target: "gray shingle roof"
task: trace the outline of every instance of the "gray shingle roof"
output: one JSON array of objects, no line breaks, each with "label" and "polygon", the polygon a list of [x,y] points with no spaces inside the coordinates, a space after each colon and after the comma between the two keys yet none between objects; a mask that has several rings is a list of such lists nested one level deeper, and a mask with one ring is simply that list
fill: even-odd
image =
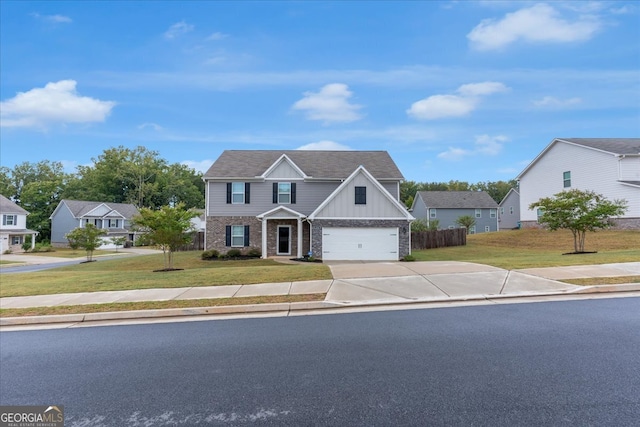
[{"label": "gray shingle roof", "polygon": [[108,208],[114,210],[123,215],[127,220],[140,213],[138,209],[132,204],[96,202],[94,201],[82,201],[65,199],[60,202],[64,202],[68,207],[74,216],[77,218],[81,217],[102,204],[106,205]]},{"label": "gray shingle roof", "polygon": [[405,179],[387,151],[322,151],[300,150],[225,150],[204,175],[204,178],[253,178],[261,175],[285,153],[306,175],[314,178],[345,179],[361,165],[377,179]]},{"label": "gray shingle roof", "polygon": [[0,212],[4,213],[13,214],[22,214],[27,215],[30,213],[6,197],[0,194]]},{"label": "gray shingle roof", "polygon": [[623,155],[623,154],[630,155],[640,155],[640,138],[557,138],[557,140],[564,141],[612,153]]},{"label": "gray shingle roof", "polygon": [[419,191],[420,196],[424,202],[427,208],[443,208],[455,209],[462,208],[466,209],[487,208],[497,208],[498,204],[493,200],[489,194],[483,191]]}]

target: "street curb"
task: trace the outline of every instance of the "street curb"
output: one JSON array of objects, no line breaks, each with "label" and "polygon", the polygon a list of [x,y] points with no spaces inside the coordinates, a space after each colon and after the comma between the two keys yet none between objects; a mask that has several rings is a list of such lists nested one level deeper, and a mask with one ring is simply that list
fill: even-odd
[{"label": "street curb", "polygon": [[435,304],[480,301],[517,299],[528,298],[562,296],[577,294],[619,293],[640,291],[640,284],[597,285],[566,291],[539,293],[527,293],[507,295],[480,295],[467,297],[449,298],[421,298],[404,301],[371,301],[363,303],[315,301],[307,302],[277,303],[187,308],[144,310],[57,315],[9,317],[0,318],[0,326],[38,325],[43,324],[70,323],[82,323],[98,321],[144,319],[233,314],[266,313],[282,312],[286,313],[333,309],[350,309],[358,307],[374,307],[425,304],[431,303]]}]

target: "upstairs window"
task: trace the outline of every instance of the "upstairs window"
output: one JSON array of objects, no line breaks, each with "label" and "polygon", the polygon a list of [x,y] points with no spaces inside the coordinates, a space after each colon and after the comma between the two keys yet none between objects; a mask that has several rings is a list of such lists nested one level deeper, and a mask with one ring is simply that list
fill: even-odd
[{"label": "upstairs window", "polygon": [[500,207],[500,215],[504,215],[504,207]]},{"label": "upstairs window", "polygon": [[509,208],[509,213],[512,214],[514,213],[514,208],[515,207],[511,206]]},{"label": "upstairs window", "polygon": [[481,218],[482,216],[482,210],[480,209],[475,209],[475,217],[477,218]]},{"label": "upstairs window", "polygon": [[279,182],[277,183],[273,183],[273,203],[282,204],[296,204],[296,184],[288,182]]},{"label": "upstairs window", "polygon": [[120,222],[120,220],[118,219],[108,219],[108,228],[119,228]]},{"label": "upstairs window", "polygon": [[571,187],[571,173],[570,171],[567,171],[563,172],[563,184],[564,188],[568,188]]},{"label": "upstairs window", "polygon": [[366,204],[366,187],[362,186],[356,186],[355,189],[355,204],[362,204],[362,205]]},{"label": "upstairs window", "polygon": [[429,217],[432,218],[436,218],[437,216],[437,212],[435,208],[430,208],[429,211]]},{"label": "upstairs window", "polygon": [[9,215],[5,214],[4,216],[3,214],[3,225],[7,225],[12,226],[17,225],[17,215]]},{"label": "upstairs window", "polygon": [[227,183],[227,194],[226,196],[228,204],[249,204],[250,200],[250,183],[238,182]]},{"label": "upstairs window", "polygon": [[496,209],[490,209],[490,218],[496,218]]}]

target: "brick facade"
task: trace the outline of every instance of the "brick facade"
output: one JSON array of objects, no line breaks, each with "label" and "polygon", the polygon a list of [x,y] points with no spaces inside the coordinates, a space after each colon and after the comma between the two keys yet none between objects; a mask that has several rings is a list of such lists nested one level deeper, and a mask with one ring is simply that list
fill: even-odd
[{"label": "brick facade", "polygon": [[370,227],[374,228],[381,227],[398,227],[399,233],[399,244],[398,253],[400,259],[411,253],[410,248],[410,229],[408,221],[400,220],[323,220],[317,219],[313,222],[312,231],[312,248],[313,256],[317,258],[322,258],[322,227]]}]

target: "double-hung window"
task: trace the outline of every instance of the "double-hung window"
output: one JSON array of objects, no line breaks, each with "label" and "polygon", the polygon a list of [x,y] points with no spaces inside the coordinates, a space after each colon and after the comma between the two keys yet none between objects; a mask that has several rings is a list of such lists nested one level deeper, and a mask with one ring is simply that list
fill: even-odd
[{"label": "double-hung window", "polygon": [[482,209],[475,209],[475,217],[477,218],[481,218],[482,216]]},{"label": "double-hung window", "polygon": [[567,171],[563,172],[563,186],[564,188],[568,188],[571,187],[571,173],[570,171]]},{"label": "double-hung window", "polygon": [[490,209],[490,218],[496,218],[496,209]]},{"label": "double-hung window", "polygon": [[17,215],[3,215],[3,225],[9,225],[14,226],[12,225],[17,225]]},{"label": "double-hung window", "polygon": [[436,208],[430,208],[429,211],[429,217],[432,218],[432,219],[437,217],[437,213]]},{"label": "double-hung window", "polygon": [[108,219],[108,228],[118,228],[119,226],[119,219]]},{"label": "double-hung window", "polygon": [[296,183],[286,182],[273,182],[273,204],[296,204]]},{"label": "double-hung window", "polygon": [[362,205],[366,204],[366,187],[362,186],[356,186],[355,189],[355,204],[362,204]]},{"label": "double-hung window", "polygon": [[243,247],[244,245],[244,226],[232,226],[231,229],[231,246],[234,247]]},{"label": "double-hung window", "polygon": [[235,204],[244,204],[245,200],[245,183],[241,182],[233,182],[232,185],[232,203]]}]

